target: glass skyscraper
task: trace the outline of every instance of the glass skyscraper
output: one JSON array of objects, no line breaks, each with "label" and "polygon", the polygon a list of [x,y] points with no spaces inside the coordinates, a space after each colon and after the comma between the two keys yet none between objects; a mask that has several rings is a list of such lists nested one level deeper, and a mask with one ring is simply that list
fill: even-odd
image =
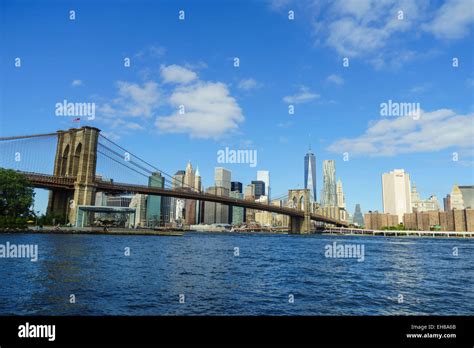
[{"label": "glass skyscraper", "polygon": [[364,218],[361,209],[360,204],[356,204],[355,211],[353,217],[353,221],[355,224],[356,222],[359,227],[364,226]]},{"label": "glass skyscraper", "polygon": [[255,198],[261,198],[259,197],[265,194],[265,182],[259,180],[255,180],[251,182],[251,183],[255,185]]},{"label": "glass skyscraper", "polygon": [[[148,195],[147,202],[146,214],[147,226],[150,227],[155,227],[160,225],[161,221],[161,209],[162,197],[154,195]],[[155,172],[149,177],[149,181],[148,183],[149,187],[164,188],[164,178],[159,172]]]},{"label": "glass skyscraper", "polygon": [[316,188],[316,159],[315,155],[311,151],[310,147],[304,159],[304,188],[310,190],[310,201],[314,203],[317,199]]}]

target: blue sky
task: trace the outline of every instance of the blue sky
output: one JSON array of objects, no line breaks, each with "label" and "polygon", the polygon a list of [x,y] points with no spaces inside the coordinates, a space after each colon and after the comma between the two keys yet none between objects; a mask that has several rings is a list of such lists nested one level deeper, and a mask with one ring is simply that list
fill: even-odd
[{"label": "blue sky", "polygon": [[[224,164],[232,173],[232,179],[247,184],[256,177],[256,170],[270,170],[273,194],[280,194],[291,188],[303,188],[303,161],[311,134],[312,151],[316,154],[318,195],[322,185],[322,159],[336,159],[336,174],[343,182],[347,205],[352,214],[356,202],[365,210],[382,210],[381,173],[403,167],[411,176],[424,199],[435,193],[441,201],[455,184],[474,184],[473,150],[474,122],[473,2],[469,0],[425,1],[283,1],[65,1],[21,2],[1,0],[1,42],[0,123],[2,136],[47,132],[79,126],[71,118],[55,116],[55,104],[64,101],[97,103],[95,120],[81,119],[80,125],[92,125],[126,148],[171,174],[185,166],[188,160],[199,167],[205,187],[213,184],[213,168],[217,166],[217,151],[225,148],[257,150],[259,164],[254,169],[247,164]],[[418,120],[405,116],[380,116],[380,104],[388,101],[418,103],[422,110]],[[185,10],[185,20],[178,20],[179,10]],[[124,67],[124,58],[131,58],[131,67]],[[185,105],[185,115],[178,114],[179,105]],[[295,114],[288,114],[288,104],[294,105]],[[234,67],[234,57],[240,58],[240,67]],[[343,67],[343,57],[349,58],[349,67]],[[70,9],[75,11],[76,19],[70,21]],[[21,57],[21,67],[15,67],[16,57]],[[288,11],[294,11],[294,21],[288,18]],[[459,65],[453,68],[453,57],[458,59]],[[44,194],[39,194],[39,202],[44,204]],[[343,153],[348,152],[349,160],[343,161]],[[453,162],[454,151],[459,159]]]}]

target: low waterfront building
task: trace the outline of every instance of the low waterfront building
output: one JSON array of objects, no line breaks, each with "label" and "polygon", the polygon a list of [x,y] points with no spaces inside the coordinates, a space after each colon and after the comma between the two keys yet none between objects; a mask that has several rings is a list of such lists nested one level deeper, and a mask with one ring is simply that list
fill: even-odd
[{"label": "low waterfront building", "polygon": [[112,207],[129,207],[132,197],[130,196],[107,196],[107,206]]},{"label": "low waterfront building", "polygon": [[147,205],[147,195],[141,194],[135,194],[132,198],[132,199],[129,206],[131,208],[135,208],[136,212],[135,217],[135,221],[134,226],[137,227],[146,227],[147,215],[146,217]]},{"label": "low waterfront building", "polygon": [[322,215],[329,218],[345,221],[347,221],[347,213],[345,209],[337,206],[319,206],[314,213]]},{"label": "low waterfront building", "polygon": [[391,227],[399,225],[399,220],[398,215],[394,214],[384,213],[380,213],[376,211],[375,212],[371,212],[364,214],[365,229],[379,230],[385,227]]},{"label": "low waterfront building", "polygon": [[[280,214],[275,214],[275,212],[272,216],[272,225],[274,226],[281,227],[288,226],[289,220],[289,216]],[[286,207],[287,202],[285,201],[287,200],[271,200],[271,205],[279,207]]]},{"label": "low waterfront building", "polygon": [[254,221],[262,226],[272,226],[273,220],[273,216],[271,212],[263,211],[256,211]]},{"label": "low waterfront building", "polygon": [[451,231],[458,231],[462,232],[467,231],[474,231],[474,209],[465,209],[461,210],[457,209],[439,212],[434,211],[413,213],[404,214],[404,221],[405,229],[411,230],[428,231],[432,230]]}]

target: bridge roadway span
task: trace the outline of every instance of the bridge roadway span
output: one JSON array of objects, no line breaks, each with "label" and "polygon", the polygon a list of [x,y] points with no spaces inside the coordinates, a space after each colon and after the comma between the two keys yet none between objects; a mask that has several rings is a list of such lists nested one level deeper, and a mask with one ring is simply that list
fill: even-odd
[{"label": "bridge roadway span", "polygon": [[[220,203],[227,205],[235,206],[287,215],[293,217],[304,217],[304,212],[298,209],[269,205],[241,199],[204,193],[195,192],[184,189],[170,189],[158,188],[140,185],[112,182],[97,180],[94,184],[98,191],[113,193],[137,193],[164,196],[186,199],[190,199]],[[74,190],[75,177],[59,177],[50,175],[34,173],[22,172],[34,187],[48,189],[55,189]],[[345,222],[339,221],[319,214],[311,213],[311,220],[319,221],[336,225],[337,226],[348,226]]]}]

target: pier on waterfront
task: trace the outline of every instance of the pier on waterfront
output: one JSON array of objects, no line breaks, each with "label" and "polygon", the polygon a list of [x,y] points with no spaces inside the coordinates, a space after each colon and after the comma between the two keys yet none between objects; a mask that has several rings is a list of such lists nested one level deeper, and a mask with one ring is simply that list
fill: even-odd
[{"label": "pier on waterfront", "polygon": [[474,232],[456,231],[427,231],[405,230],[382,230],[362,229],[350,228],[332,227],[328,227],[321,232],[324,234],[355,235],[376,236],[384,236],[407,237],[442,237],[447,238],[451,237],[458,238],[470,238],[474,237]]}]

